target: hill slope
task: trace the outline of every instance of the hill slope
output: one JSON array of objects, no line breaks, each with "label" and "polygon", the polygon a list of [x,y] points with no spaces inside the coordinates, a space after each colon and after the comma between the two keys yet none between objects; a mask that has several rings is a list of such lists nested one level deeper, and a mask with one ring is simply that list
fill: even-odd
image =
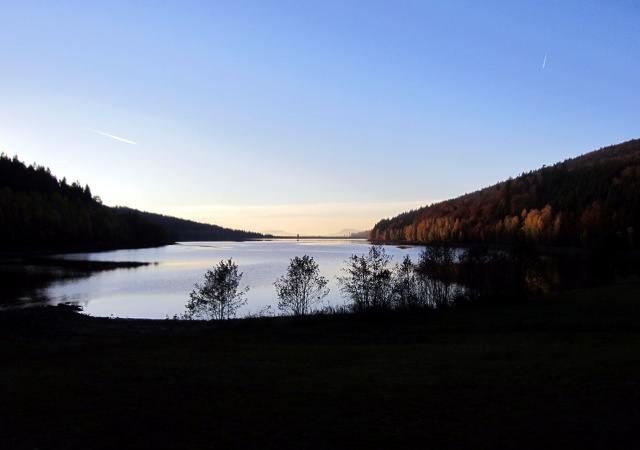
[{"label": "hill slope", "polygon": [[101,204],[98,199],[93,197],[88,186],[82,187],[78,183],[68,184],[65,179],[59,180],[47,169],[41,166],[28,166],[17,159],[1,155],[0,160],[0,250],[39,250],[72,251],[154,246],[171,242],[169,235],[164,229],[145,220],[134,214],[117,212]]},{"label": "hill slope", "polygon": [[380,242],[457,243],[492,243],[509,244],[524,240],[535,244],[580,246],[615,245],[626,247],[638,247],[637,231],[640,225],[640,140],[634,140],[608,147],[534,171],[469,194],[404,213],[392,218],[379,221],[372,230],[370,239]]},{"label": "hill slope", "polygon": [[119,207],[115,210],[125,213],[131,213],[136,214],[145,220],[161,227],[167,231],[173,240],[180,241],[240,240],[261,238],[270,236],[260,233],[226,228],[216,225],[206,224],[184,219],[153,213],[140,211],[124,207]]},{"label": "hill slope", "polygon": [[3,154],[0,157],[0,251],[44,250],[61,251],[81,251],[158,246],[181,240],[239,240],[262,236],[257,234],[198,223],[181,219],[142,212],[128,208],[111,208],[103,205],[98,198],[93,196],[88,186],[83,187],[77,183],[68,184],[65,178],[59,180],[44,167],[35,165],[27,166],[16,157],[10,158]]}]

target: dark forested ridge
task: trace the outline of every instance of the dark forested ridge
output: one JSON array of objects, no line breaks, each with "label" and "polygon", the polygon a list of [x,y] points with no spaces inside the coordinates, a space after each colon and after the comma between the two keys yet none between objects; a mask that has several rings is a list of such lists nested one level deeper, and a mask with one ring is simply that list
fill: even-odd
[{"label": "dark forested ridge", "polygon": [[9,251],[34,250],[75,251],[156,246],[171,243],[176,240],[215,239],[245,239],[261,236],[254,233],[247,233],[175,218],[146,213],[127,208],[111,208],[102,204],[99,198],[92,195],[90,188],[75,182],[70,184],[64,178],[59,180],[45,167],[33,165],[27,166],[16,157],[10,158],[3,154],[0,158],[0,250]]},{"label": "dark forested ridge", "polygon": [[118,207],[114,209],[125,214],[130,213],[136,214],[145,220],[161,227],[167,231],[174,241],[198,241],[221,240],[239,240],[269,237],[260,233],[226,228],[219,226],[210,224],[206,224],[174,217],[152,213],[139,211],[124,207]]},{"label": "dark forested ridge", "polygon": [[162,245],[171,242],[168,233],[160,227],[149,222],[134,214],[118,212],[101,204],[99,198],[93,196],[88,186],[82,186],[77,183],[68,184],[64,178],[59,180],[44,167],[35,165],[27,166],[16,158],[12,158],[2,155],[0,159],[0,250],[85,250]]},{"label": "dark forested ridge", "polygon": [[379,221],[371,231],[370,239],[380,242],[460,243],[485,243],[508,244],[527,242],[541,245],[588,246],[614,245],[629,248],[639,247],[637,234],[640,226],[640,139],[627,142],[605,148],[534,171],[469,194],[404,213],[392,218]]}]

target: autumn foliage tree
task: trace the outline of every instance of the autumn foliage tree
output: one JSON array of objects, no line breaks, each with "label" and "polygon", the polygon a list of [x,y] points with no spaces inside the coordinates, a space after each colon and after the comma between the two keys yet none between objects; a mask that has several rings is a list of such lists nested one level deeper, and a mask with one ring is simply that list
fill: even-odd
[{"label": "autumn foliage tree", "polygon": [[448,243],[490,243],[509,244],[524,243],[545,245],[638,247],[637,232],[640,225],[640,139],[605,148],[534,171],[463,196],[400,214],[393,218],[379,221],[371,232],[370,238],[375,242]]}]

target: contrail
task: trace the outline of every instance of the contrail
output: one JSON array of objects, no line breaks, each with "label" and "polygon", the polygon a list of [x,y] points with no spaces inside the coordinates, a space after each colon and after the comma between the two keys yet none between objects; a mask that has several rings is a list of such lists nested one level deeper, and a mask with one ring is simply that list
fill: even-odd
[{"label": "contrail", "polygon": [[101,131],[100,130],[90,129],[90,131],[103,136],[132,145],[136,145],[136,142],[120,137]]},{"label": "contrail", "polygon": [[542,69],[544,70],[546,66],[547,60],[547,52],[545,52],[545,53],[542,65]]}]

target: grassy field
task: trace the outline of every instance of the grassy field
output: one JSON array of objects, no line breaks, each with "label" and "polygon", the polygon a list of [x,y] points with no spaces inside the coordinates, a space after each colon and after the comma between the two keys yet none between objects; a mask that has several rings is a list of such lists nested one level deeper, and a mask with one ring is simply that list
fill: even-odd
[{"label": "grassy field", "polygon": [[236,448],[241,449],[428,448],[510,449],[571,448],[639,448],[640,428],[640,282],[627,282],[604,288],[571,292],[509,305],[478,305],[417,315],[312,317],[307,320],[279,319],[255,319],[216,324],[169,321],[139,321],[89,318],[60,308],[34,309],[0,314],[0,449]]}]

